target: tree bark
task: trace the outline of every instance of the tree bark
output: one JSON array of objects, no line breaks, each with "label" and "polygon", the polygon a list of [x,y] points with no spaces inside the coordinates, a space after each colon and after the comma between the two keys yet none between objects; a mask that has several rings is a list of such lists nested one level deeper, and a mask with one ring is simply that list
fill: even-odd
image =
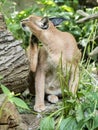
[{"label": "tree bark", "polygon": [[5,24],[3,16],[0,13],[0,76],[4,77],[3,78],[0,82],[6,86],[12,91],[17,92],[21,92],[25,90],[28,86],[29,85],[28,83],[28,79],[29,69],[28,60],[25,53],[25,49],[24,51],[21,46],[22,42],[23,41],[15,40],[15,39],[11,33],[12,32],[9,32],[6,28],[6,24]]},{"label": "tree bark", "polygon": [[3,94],[1,94],[0,97],[0,130],[27,130],[28,128],[26,127],[28,127],[26,123],[24,123],[24,121],[16,108],[14,104],[13,104],[7,100],[6,101],[6,96]]}]

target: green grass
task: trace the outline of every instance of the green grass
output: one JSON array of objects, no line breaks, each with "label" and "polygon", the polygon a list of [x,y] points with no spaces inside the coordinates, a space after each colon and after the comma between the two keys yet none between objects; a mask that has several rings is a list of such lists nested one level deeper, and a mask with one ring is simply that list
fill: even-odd
[{"label": "green grass", "polygon": [[[43,130],[80,130],[94,130],[98,129],[98,115],[96,114],[98,107],[98,87],[96,83],[96,79],[91,75],[92,71],[91,72],[92,66],[90,63],[88,66],[86,66],[82,64],[81,66],[80,64],[80,79],[78,91],[75,97],[71,96],[70,91],[69,93],[67,88],[66,90],[66,87],[63,75],[61,70],[59,68],[59,76],[62,93],[62,99],[61,103],[60,103],[57,111],[50,113],[50,115],[46,116],[42,120],[40,124],[40,129]],[[67,97],[66,95],[67,92]]]}]

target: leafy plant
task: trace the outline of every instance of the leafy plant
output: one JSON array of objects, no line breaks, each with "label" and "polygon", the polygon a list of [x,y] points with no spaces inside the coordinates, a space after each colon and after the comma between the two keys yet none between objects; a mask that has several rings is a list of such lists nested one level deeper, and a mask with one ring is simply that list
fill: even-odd
[{"label": "leafy plant", "polygon": [[[14,94],[14,92],[11,92],[8,88],[1,84],[0,86],[3,92],[6,96],[6,101],[5,99],[4,104],[6,104],[6,102],[11,101],[9,102],[13,103],[19,107],[23,108],[24,109],[30,110],[26,103],[21,99],[15,96],[18,96],[18,94]],[[5,107],[4,105],[3,105],[0,109],[1,112],[4,106]]]},{"label": "leafy plant", "polygon": [[[97,91],[98,85],[97,87],[96,80],[92,76],[90,72],[91,72],[91,67],[89,64],[87,69],[85,69],[85,66],[81,65],[81,73],[80,78],[79,89],[76,96],[74,97],[72,96],[70,92],[69,93],[67,88],[66,90],[67,85],[66,87],[67,80],[65,84],[64,76],[62,73],[61,68],[58,70],[60,81],[61,84],[60,84],[62,92],[62,101],[59,105],[59,109],[57,110],[53,113],[41,120],[40,127],[44,129],[42,130],[45,130],[47,126],[47,130],[48,130],[48,127],[54,126],[54,129],[57,130],[97,130],[98,128],[98,115],[96,114],[98,109],[98,89]],[[49,119],[55,121],[49,121]],[[49,125],[49,126],[47,125],[48,123]]]},{"label": "leafy plant", "polygon": [[50,117],[45,117],[47,118],[42,119],[40,127],[40,130],[54,130],[54,119]]}]

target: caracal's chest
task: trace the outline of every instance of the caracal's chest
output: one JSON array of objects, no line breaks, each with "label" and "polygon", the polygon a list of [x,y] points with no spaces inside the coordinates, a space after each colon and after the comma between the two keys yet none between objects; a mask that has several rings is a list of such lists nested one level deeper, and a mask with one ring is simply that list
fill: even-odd
[{"label": "caracal's chest", "polygon": [[46,71],[44,72],[46,72],[45,87],[45,92],[48,94],[58,95],[61,94],[59,80],[57,75],[58,69],[57,71],[58,66],[57,62],[59,61],[59,57],[58,60],[56,59],[57,57],[53,55],[49,55],[47,56],[46,65]]},{"label": "caracal's chest", "polygon": [[54,55],[48,55],[47,58],[46,63],[49,69],[51,68],[56,69],[57,67],[57,63],[58,65],[59,58],[58,58]]}]

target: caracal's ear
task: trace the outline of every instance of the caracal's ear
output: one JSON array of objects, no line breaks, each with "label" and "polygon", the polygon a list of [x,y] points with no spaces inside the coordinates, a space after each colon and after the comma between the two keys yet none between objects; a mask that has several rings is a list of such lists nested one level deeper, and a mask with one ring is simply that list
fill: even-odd
[{"label": "caracal's ear", "polygon": [[52,17],[54,18],[49,18],[49,20],[55,25],[53,26],[57,26],[64,21],[68,20],[68,19],[61,17]]},{"label": "caracal's ear", "polygon": [[41,28],[43,29],[47,29],[49,26],[49,18],[47,17],[43,17],[41,20]]}]

